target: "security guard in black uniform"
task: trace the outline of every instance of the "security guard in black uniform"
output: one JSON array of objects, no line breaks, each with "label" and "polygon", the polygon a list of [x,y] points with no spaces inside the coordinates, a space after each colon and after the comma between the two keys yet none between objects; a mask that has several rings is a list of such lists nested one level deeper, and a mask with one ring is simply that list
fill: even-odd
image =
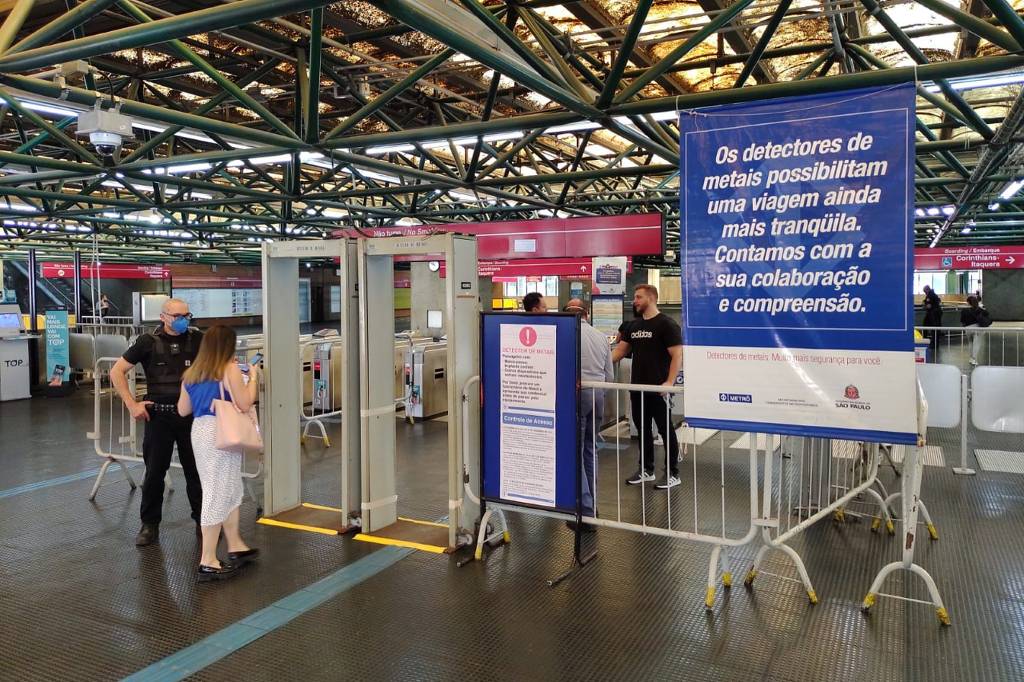
[{"label": "security guard in black uniform", "polygon": [[[140,336],[111,369],[111,382],[135,420],[146,420],[142,454],[147,468],[142,488],[141,513],[142,527],[136,538],[136,546],[146,546],[158,540],[162,510],[165,475],[169,469],[175,442],[178,448],[178,456],[186,481],[186,490],[198,536],[202,491],[191,443],[192,417],[179,417],[176,406],[181,388],[182,375],[196,357],[202,338],[201,332],[188,328],[191,317],[187,303],[173,297],[164,304],[161,315],[162,326],[154,332]],[[128,388],[127,374],[135,364],[142,364],[146,376],[147,390],[144,400],[138,401]]]}]

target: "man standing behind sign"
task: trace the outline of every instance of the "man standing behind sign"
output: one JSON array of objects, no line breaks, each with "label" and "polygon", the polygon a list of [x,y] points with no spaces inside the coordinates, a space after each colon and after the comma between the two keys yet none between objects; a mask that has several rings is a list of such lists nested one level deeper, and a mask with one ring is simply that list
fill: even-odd
[{"label": "man standing behind sign", "polygon": [[[941,300],[934,290],[928,284],[923,287],[924,293],[924,298],[923,302],[924,312],[923,326],[928,327],[942,327],[942,309]],[[938,332],[935,330],[925,330],[924,334],[929,340],[933,351],[937,349]]]},{"label": "man standing behind sign", "polygon": [[524,311],[528,313],[548,313],[548,308],[546,302],[541,294],[537,292],[532,292],[525,295],[522,301]]},{"label": "man standing behind sign", "polygon": [[[172,298],[164,303],[160,317],[163,325],[153,333],[141,335],[111,369],[111,382],[134,419],[146,421],[143,449],[146,470],[142,488],[141,515],[142,527],[136,538],[136,546],[145,546],[157,541],[162,513],[164,478],[169,468],[174,447],[177,442],[179,460],[186,480],[186,490],[198,534],[202,534],[199,526],[202,491],[191,443],[192,418],[179,416],[177,406],[183,374],[195,359],[202,339],[201,332],[188,328],[191,317],[187,302]],[[126,374],[136,364],[142,364],[147,380],[147,392],[143,401],[138,401],[129,388]]]},{"label": "man standing behind sign", "polygon": [[[602,423],[603,414],[604,390],[586,388],[581,391],[579,422],[583,475],[581,492],[583,516],[595,516],[595,477],[596,427]],[[574,298],[569,301],[564,310],[581,316],[580,343],[581,375],[582,381],[612,382],[614,378],[612,360],[607,337],[589,324],[582,299]],[[594,531],[594,526],[583,524],[584,531]],[[575,521],[569,521],[569,527],[575,531]]]},{"label": "man standing behind sign", "polygon": [[[682,364],[682,337],[679,325],[657,309],[658,292],[655,286],[642,284],[635,287],[634,306],[639,315],[629,326],[624,337],[613,352],[613,361],[617,362],[632,352],[632,368],[631,383],[637,384],[673,387]],[[678,473],[678,441],[669,419],[671,399],[654,392],[631,391],[630,395],[632,417],[640,433],[643,466],[625,482],[634,486],[655,479],[655,458],[652,422],[668,441],[668,469],[663,480],[654,487],[661,489],[668,489],[680,484]]]}]

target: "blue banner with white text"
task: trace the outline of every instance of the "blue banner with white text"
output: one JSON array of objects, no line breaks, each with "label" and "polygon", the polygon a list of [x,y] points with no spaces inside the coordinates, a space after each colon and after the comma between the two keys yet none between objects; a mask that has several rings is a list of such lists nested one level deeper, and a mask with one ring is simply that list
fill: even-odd
[{"label": "blue banner with white text", "polygon": [[916,437],[916,385],[913,351],[912,259],[915,87],[910,84],[681,112],[681,224],[687,420],[692,426],[890,442],[913,442]]}]

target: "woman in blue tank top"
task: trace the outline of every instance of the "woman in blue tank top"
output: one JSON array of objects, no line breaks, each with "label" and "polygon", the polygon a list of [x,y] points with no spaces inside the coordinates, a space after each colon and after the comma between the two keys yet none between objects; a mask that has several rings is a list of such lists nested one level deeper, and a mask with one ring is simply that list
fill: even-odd
[{"label": "woman in blue tank top", "polygon": [[[257,401],[259,374],[257,366],[249,367],[249,383],[245,382],[242,371],[235,361],[236,333],[230,328],[218,324],[206,332],[198,354],[190,367],[185,371],[177,411],[183,416],[194,415],[191,437],[196,463],[203,489],[200,525],[202,530],[202,550],[197,578],[202,582],[232,577],[241,566],[254,559],[259,550],[248,547],[239,534],[239,510],[244,490],[241,476],[243,457],[241,453],[216,449],[216,420],[213,409],[214,399],[232,400],[241,411],[247,411]],[[217,557],[217,547],[223,529],[228,551],[228,560],[222,563]]]}]

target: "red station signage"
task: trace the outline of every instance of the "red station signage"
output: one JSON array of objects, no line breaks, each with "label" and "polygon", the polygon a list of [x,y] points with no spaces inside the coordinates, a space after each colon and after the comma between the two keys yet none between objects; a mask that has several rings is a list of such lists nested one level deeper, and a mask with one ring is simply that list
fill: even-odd
[{"label": "red station signage", "polygon": [[[544,259],[494,260],[479,260],[478,272],[481,277],[490,277],[498,281],[513,281],[520,276],[535,277],[550,276],[590,278],[592,274],[592,258],[542,258]],[[442,278],[446,276],[445,262],[441,261],[439,274]],[[632,272],[632,258],[627,258],[627,272]]]},{"label": "red station signage", "polygon": [[[477,235],[478,258],[482,261],[532,259],[576,259],[600,256],[662,255],[664,247],[664,221],[661,213],[623,215],[563,218],[534,220],[444,224],[437,225],[399,226],[364,229],[364,233],[377,237],[420,236],[450,232]],[[339,230],[333,234],[337,237],[353,237],[360,236],[353,230]],[[427,257],[415,257],[416,260],[432,260]]]},{"label": "red station signage", "polygon": [[916,248],[914,252],[914,270],[968,270],[991,269],[1024,269],[1024,246],[966,246],[960,247]]},{"label": "red station signage", "polygon": [[[88,279],[96,277],[103,279],[170,279],[170,274],[168,268],[159,265],[111,264],[100,264],[98,268],[90,263],[83,263],[81,267],[81,278]],[[44,262],[41,265],[41,273],[43,278],[74,278],[74,267],[72,263]]]}]

